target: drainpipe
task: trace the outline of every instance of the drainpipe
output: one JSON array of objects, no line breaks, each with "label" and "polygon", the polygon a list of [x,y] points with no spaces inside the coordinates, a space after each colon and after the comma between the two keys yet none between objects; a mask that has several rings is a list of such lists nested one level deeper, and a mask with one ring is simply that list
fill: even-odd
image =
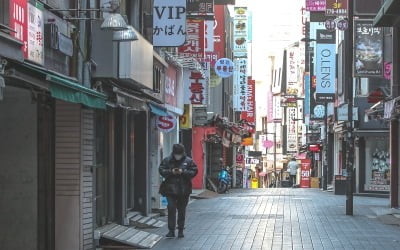
[{"label": "drainpipe", "polygon": [[[391,119],[390,126],[390,164],[391,168],[390,173],[390,204],[393,209],[399,207],[399,149],[399,138],[398,140],[399,132],[399,122],[397,118],[393,118],[395,119]],[[399,35],[399,30],[397,27],[393,27],[393,34],[392,38],[393,50],[393,59],[392,76],[392,80],[391,84],[392,88],[391,94],[393,98],[399,96],[399,82],[400,78],[399,76],[400,70],[399,41],[398,43]]]}]

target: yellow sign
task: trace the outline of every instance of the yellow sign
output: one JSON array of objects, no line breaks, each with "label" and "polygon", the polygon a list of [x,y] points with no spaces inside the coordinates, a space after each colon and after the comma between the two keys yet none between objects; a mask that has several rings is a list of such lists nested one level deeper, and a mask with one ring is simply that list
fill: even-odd
[{"label": "yellow sign", "polygon": [[242,145],[245,146],[249,146],[253,145],[253,137],[246,137],[242,139]]},{"label": "yellow sign", "polygon": [[180,128],[183,129],[188,129],[192,128],[192,123],[191,106],[189,104],[185,104],[184,107],[184,112],[182,116],[180,116]]}]

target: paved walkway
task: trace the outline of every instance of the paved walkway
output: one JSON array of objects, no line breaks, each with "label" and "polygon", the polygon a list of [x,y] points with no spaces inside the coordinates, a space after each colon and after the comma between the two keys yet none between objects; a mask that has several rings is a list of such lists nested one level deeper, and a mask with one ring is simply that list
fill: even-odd
[{"label": "paved walkway", "polygon": [[[364,197],[354,197],[354,216],[345,216],[345,196],[337,196],[331,193],[313,189],[286,189],[233,190],[230,194],[220,195],[211,199],[196,200],[188,205],[185,238],[165,239],[161,240],[153,249],[245,249],[383,249],[400,249],[400,226],[385,225],[376,218],[373,208],[386,208],[389,203],[388,199]],[[152,231],[163,235],[167,234],[167,227]]]}]

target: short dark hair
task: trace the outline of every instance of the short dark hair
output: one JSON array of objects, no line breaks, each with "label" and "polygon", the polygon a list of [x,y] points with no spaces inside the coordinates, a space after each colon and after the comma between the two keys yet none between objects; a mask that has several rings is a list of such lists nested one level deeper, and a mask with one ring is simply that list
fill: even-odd
[{"label": "short dark hair", "polygon": [[185,153],[185,149],[184,145],[180,144],[174,144],[173,146],[172,153],[175,154],[181,154]]},{"label": "short dark hair", "polygon": [[296,158],[292,157],[291,159],[292,161],[296,161]]}]

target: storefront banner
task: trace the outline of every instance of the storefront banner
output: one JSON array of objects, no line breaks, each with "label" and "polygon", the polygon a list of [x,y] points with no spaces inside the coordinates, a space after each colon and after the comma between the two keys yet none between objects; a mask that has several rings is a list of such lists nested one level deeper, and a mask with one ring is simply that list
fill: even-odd
[{"label": "storefront banner", "polygon": [[301,162],[301,166],[300,183],[300,187],[303,188],[310,188],[311,167],[311,160],[309,159],[302,159]]},{"label": "storefront banner", "polygon": [[243,58],[239,58],[234,61],[235,67],[233,81],[233,107],[234,111],[246,111],[247,88],[247,59]]},{"label": "storefront banner", "polygon": [[191,106],[189,104],[185,104],[184,107],[184,112],[182,116],[180,116],[180,129],[188,129],[192,128],[192,117]]},{"label": "storefront banner", "polygon": [[297,123],[297,108],[287,108],[287,125],[288,123],[287,130],[287,139],[286,152],[289,153],[297,153],[297,143],[298,139],[297,130],[298,132]]},{"label": "storefront banner", "polygon": [[[29,3],[28,4],[28,55],[27,59],[33,62],[43,65],[44,63],[44,27],[43,14],[42,10]],[[42,7],[41,5],[37,7]]]},{"label": "storefront banner", "polygon": [[156,127],[162,132],[167,133],[173,131],[176,127],[177,122],[177,118],[176,117],[172,115],[167,115],[169,116],[157,116],[156,123]]},{"label": "storefront banner", "polygon": [[186,58],[194,58],[199,60],[203,60],[205,56],[204,52],[205,46],[205,38],[204,40],[205,29],[204,20],[194,19],[187,19],[186,28],[186,41],[183,46],[179,47],[178,50],[179,55]]},{"label": "storefront banner", "polygon": [[[215,17],[214,15],[215,20],[213,22],[213,42],[212,51],[207,45],[207,48],[205,54],[205,60],[210,62],[212,68],[215,64],[218,59],[226,57],[225,56],[225,30],[224,25],[225,27],[224,18],[224,6],[216,5],[215,6]],[[206,31],[208,27],[207,26]]]},{"label": "storefront banner", "polygon": [[373,27],[373,20],[354,20],[354,47],[355,45],[354,54],[354,73],[356,77],[381,76],[383,75],[383,29],[378,27]]},{"label": "storefront banner", "polygon": [[317,83],[316,90],[316,102],[335,102],[335,98],[336,64],[336,52],[335,37],[335,33],[324,30],[319,30],[317,31],[316,60],[316,79]]},{"label": "storefront banner", "polygon": [[291,95],[297,96],[299,93],[299,88],[298,79],[299,67],[298,69],[299,63],[299,47],[291,47],[287,49],[287,59],[286,66],[287,72],[286,93],[286,94]]},{"label": "storefront banner", "polygon": [[202,17],[207,19],[208,18],[212,19],[214,15],[214,0],[187,0],[187,12],[188,16],[195,17],[201,16]]},{"label": "storefront banner", "polygon": [[180,46],[184,44],[186,39],[186,0],[154,0],[153,15],[153,46],[170,47],[175,47]]},{"label": "storefront banner", "polygon": [[188,69],[184,69],[184,104],[202,105],[206,105],[208,102],[207,98],[208,96],[208,89],[207,80],[203,77],[201,73],[193,70]]},{"label": "storefront banner", "polygon": [[348,0],[326,0],[326,3],[325,16],[347,16],[348,4]]},{"label": "storefront banner", "polygon": [[17,32],[11,32],[11,35],[15,38],[23,43],[22,49],[25,58],[28,58],[28,20],[27,15],[28,11],[27,0],[10,0],[10,28]]},{"label": "storefront banner", "polygon": [[326,7],[326,0],[306,0],[306,10],[312,12],[325,11]]},{"label": "storefront banner", "polygon": [[167,104],[174,107],[177,107],[177,93],[178,89],[177,88],[177,69],[174,65],[169,64],[165,74],[165,104]]},{"label": "storefront banner", "polygon": [[206,20],[205,23],[205,52],[213,52],[214,50],[214,20]]},{"label": "storefront banner", "polygon": [[247,7],[234,7],[233,31],[233,45],[232,49],[235,57],[239,57],[246,56],[247,52],[247,45],[248,29],[247,24],[248,26],[248,15],[247,17],[248,12]]},{"label": "storefront banner", "polygon": [[241,114],[241,119],[243,119],[250,123],[255,123],[255,80],[249,78],[247,82],[248,82],[247,87],[247,92],[246,107],[246,111],[243,111]]}]

